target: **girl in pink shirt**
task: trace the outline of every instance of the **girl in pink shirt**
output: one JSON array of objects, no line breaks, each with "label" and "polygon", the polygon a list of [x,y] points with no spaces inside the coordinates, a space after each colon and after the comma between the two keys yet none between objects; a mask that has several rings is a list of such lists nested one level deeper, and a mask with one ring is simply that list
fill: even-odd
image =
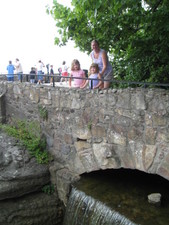
[{"label": "girl in pink shirt", "polygon": [[[79,61],[76,59],[75,58],[72,62],[71,67],[71,71],[70,75],[72,78],[69,79],[69,87],[80,87],[84,84],[85,80],[81,79],[75,79],[78,78],[85,78],[85,72],[82,70],[81,70]],[[72,79],[73,77],[74,81],[73,86],[72,83]]]}]

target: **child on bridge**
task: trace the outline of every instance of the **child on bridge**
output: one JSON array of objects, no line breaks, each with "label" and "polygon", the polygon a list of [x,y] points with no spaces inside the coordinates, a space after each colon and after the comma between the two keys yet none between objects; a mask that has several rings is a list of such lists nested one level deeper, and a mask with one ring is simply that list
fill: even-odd
[{"label": "child on bridge", "polygon": [[87,85],[88,84],[89,84],[89,88],[91,89],[95,89],[95,88],[99,87],[102,82],[98,80],[99,69],[98,64],[94,63],[92,63],[89,69],[89,78],[91,78],[85,81],[85,82],[81,87],[81,88],[85,88]]},{"label": "child on bridge", "polygon": [[74,78],[74,82],[73,87],[80,87],[84,84],[85,80],[79,78],[85,78],[85,72],[81,69],[79,61],[76,59],[75,58],[72,62],[71,67],[71,71],[70,76],[72,77],[71,79],[70,77],[69,80],[69,87],[73,86],[72,85],[72,79],[73,78]]}]

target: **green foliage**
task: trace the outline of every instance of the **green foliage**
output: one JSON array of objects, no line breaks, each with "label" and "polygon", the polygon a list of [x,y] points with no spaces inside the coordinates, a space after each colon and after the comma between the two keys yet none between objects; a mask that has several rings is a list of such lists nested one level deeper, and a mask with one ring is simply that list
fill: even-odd
[{"label": "green foliage", "polygon": [[45,106],[43,106],[39,105],[38,108],[40,115],[40,116],[43,120],[47,120],[48,118],[48,112]]},{"label": "green foliage", "polygon": [[43,192],[49,195],[52,195],[54,192],[55,191],[54,186],[53,184],[47,184],[49,185],[45,185],[42,189]]},{"label": "green foliage", "polygon": [[64,7],[55,0],[51,9],[48,7],[47,12],[51,14],[56,22],[56,26],[58,31],[58,36],[55,40],[55,43],[61,46],[66,44],[68,40],[74,40],[75,44],[79,47],[81,51],[85,51],[89,53],[91,50],[90,44],[93,39],[97,39],[100,43],[100,47],[108,51],[113,65],[115,78],[119,80],[127,80],[154,82],[169,83],[169,16],[169,0],[146,0],[147,6],[143,8],[141,0],[134,1],[132,0],[91,0],[72,0],[72,8]]},{"label": "green foliage", "polygon": [[30,122],[19,120],[15,120],[11,123],[13,124],[0,124],[0,128],[4,130],[7,134],[14,137],[19,140],[19,143],[26,147],[26,148],[30,153],[30,155],[36,158],[37,162],[41,164],[50,162],[49,161],[49,155],[47,151],[46,150],[46,141],[44,137],[42,137],[41,133],[40,124],[37,122],[36,121]]}]

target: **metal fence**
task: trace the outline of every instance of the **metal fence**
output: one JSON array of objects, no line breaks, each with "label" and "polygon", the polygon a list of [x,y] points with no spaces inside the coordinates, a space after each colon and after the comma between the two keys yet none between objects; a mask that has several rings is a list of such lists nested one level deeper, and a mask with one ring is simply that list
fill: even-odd
[{"label": "metal fence", "polygon": [[[113,79],[111,80],[101,79],[103,81],[107,81],[111,83],[110,87],[122,88],[131,87],[143,87],[141,88],[155,87],[169,89],[169,83],[159,83],[147,82],[129,81],[125,81]],[[47,74],[42,74],[43,76],[43,83],[50,83],[50,79],[53,78],[52,85],[54,88],[55,86],[55,82],[60,82],[60,81],[62,77],[65,78],[64,76],[59,75],[59,73],[57,73],[53,75]],[[21,82],[30,82],[30,76],[33,74],[22,74],[20,83]],[[85,78],[73,78],[70,76],[65,77],[69,79],[74,79],[91,80],[91,89],[92,87],[92,81],[96,80],[100,80],[100,79],[96,79],[90,78],[86,76]],[[0,74],[0,81],[4,81],[7,80],[7,75],[9,74]],[[18,75],[16,74],[14,74],[14,81],[18,81]],[[38,79],[38,75],[35,75],[35,84],[37,83]]]}]

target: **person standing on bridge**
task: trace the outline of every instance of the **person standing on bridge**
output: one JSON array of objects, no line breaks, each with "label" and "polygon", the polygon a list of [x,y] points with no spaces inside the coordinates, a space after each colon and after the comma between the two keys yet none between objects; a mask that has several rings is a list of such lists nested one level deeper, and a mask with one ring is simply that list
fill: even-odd
[{"label": "person standing on bridge", "polygon": [[108,59],[107,52],[105,50],[101,49],[100,50],[99,44],[97,40],[93,40],[91,43],[92,52],[90,54],[93,63],[97,63],[99,68],[99,74],[97,78],[107,80],[103,82],[99,85],[99,88],[108,88],[110,86],[110,82],[113,77],[113,70],[111,65]]},{"label": "person standing on bridge", "polygon": [[7,76],[7,80],[10,81],[14,81],[14,72],[15,68],[13,64],[12,65],[12,61],[9,61],[9,65],[7,67],[8,75]]},{"label": "person standing on bridge", "polygon": [[16,58],[16,62],[15,66],[16,70],[16,74],[18,74],[18,81],[20,81],[21,82],[23,78],[22,76],[23,72],[22,66],[18,58]]},{"label": "person standing on bridge", "polygon": [[38,80],[37,85],[40,85],[43,81],[43,67],[45,67],[44,63],[40,60],[39,59],[37,66],[37,70]]},{"label": "person standing on bridge", "polygon": [[35,83],[35,81],[36,69],[33,67],[32,66],[30,73],[30,83]]},{"label": "person standing on bridge", "polygon": [[62,85],[63,80],[65,80],[67,84],[67,81],[68,77],[67,79],[68,73],[68,68],[70,68],[66,65],[66,61],[63,61],[62,66],[61,65],[62,73],[61,71],[62,76],[61,81],[60,81]]},{"label": "person standing on bridge", "polygon": [[52,64],[50,67],[50,85],[53,85],[53,81],[54,77],[53,78],[54,73],[53,66]]}]

